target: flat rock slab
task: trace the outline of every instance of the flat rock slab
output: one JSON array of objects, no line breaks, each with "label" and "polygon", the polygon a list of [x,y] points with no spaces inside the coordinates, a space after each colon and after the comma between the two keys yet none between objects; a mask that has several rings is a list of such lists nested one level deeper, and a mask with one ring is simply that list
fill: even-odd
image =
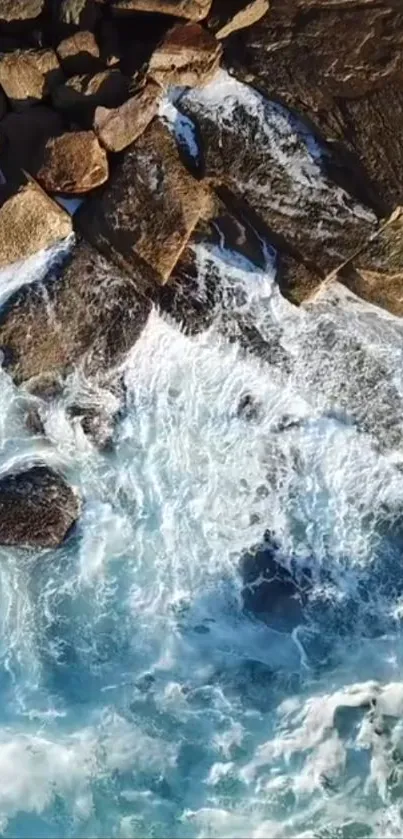
[{"label": "flat rock slab", "polygon": [[132,270],[130,278],[88,245],[84,243],[77,246],[61,269],[56,266],[42,282],[24,286],[8,299],[0,314],[0,342],[5,358],[5,367],[17,384],[37,376],[63,374],[79,363],[87,375],[106,376],[110,369],[121,362],[140,334],[148,317],[151,304],[138,292],[144,279],[144,270]]},{"label": "flat rock slab", "polygon": [[80,132],[68,132],[54,138],[50,138],[46,144],[44,151],[44,158],[37,175],[38,180],[48,192],[83,194],[103,184],[108,179],[109,169],[107,155],[104,149],[100,145],[94,131],[82,131]]},{"label": "flat rock slab", "polygon": [[162,95],[162,88],[152,80],[148,80],[143,89],[130,98],[119,107],[114,109],[99,107],[95,110],[94,121],[94,130],[101,144],[110,152],[119,152],[126,148],[142,134],[156,114]]},{"label": "flat rock slab", "polygon": [[340,142],[360,159],[377,199],[386,213],[403,200],[403,96],[402,85],[403,63],[403,6],[395,0],[340,2],[325,0],[270,0],[269,11],[253,26],[244,30],[227,43],[227,56],[238,76],[253,82],[268,96],[275,96],[309,118],[327,139]]},{"label": "flat rock slab", "polygon": [[0,268],[25,259],[43,249],[51,246],[70,235],[72,231],[72,224],[69,215],[63,210],[33,182],[28,182],[20,188],[17,192],[6,199],[0,207]]},{"label": "flat rock slab", "polygon": [[215,37],[207,31],[198,23],[188,23],[186,24],[178,24],[168,31],[160,45],[156,49],[150,59],[148,71],[151,77],[161,85],[195,86],[206,83],[217,71],[222,53],[222,47]]},{"label": "flat rock slab", "polygon": [[209,203],[209,194],[201,183],[191,177],[180,162],[175,141],[161,122],[156,119],[150,125],[144,134],[124,152],[123,159],[115,168],[106,187],[82,206],[75,217],[75,222],[82,233],[90,242],[129,271],[138,267],[139,259],[159,275],[161,283],[166,281],[185,246],[199,218]]},{"label": "flat rock slab", "polygon": [[246,200],[270,230],[283,239],[287,249],[292,248],[300,257],[300,261],[320,272],[326,273],[352,254],[376,229],[377,221],[373,213],[325,176],[321,150],[302,124],[283,107],[266,99],[253,89],[237,81],[222,70],[206,87],[190,90],[179,99],[179,107],[196,122],[202,139],[202,153],[205,175],[216,183],[223,184]]},{"label": "flat rock slab", "polygon": [[188,19],[194,21],[198,21],[203,19],[208,15],[212,0],[112,0],[111,6],[113,11],[120,12],[142,12],[159,13]]},{"label": "flat rock slab", "polygon": [[0,545],[30,548],[51,548],[60,545],[78,518],[80,510],[80,503],[78,498],[62,477],[45,465],[36,465],[26,470],[0,477]]},{"label": "flat rock slab", "polygon": [[62,75],[56,53],[50,49],[43,50],[20,50],[0,55],[0,83],[14,110],[22,110],[40,102],[61,80]]}]

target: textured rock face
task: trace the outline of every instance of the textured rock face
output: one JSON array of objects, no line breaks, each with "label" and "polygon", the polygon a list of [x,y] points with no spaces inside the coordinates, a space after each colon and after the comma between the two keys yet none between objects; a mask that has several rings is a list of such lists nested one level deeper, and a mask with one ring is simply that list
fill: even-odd
[{"label": "textured rock face", "polygon": [[15,110],[22,110],[42,100],[60,80],[61,74],[59,63],[55,51],[47,49],[38,51],[30,50],[20,50],[0,55],[0,83]]},{"label": "textured rock face", "polygon": [[5,351],[6,367],[17,384],[37,376],[63,374],[75,364],[81,364],[87,375],[106,374],[109,369],[120,362],[139,336],[147,319],[150,305],[137,291],[143,281],[143,274],[140,268],[129,277],[121,272],[87,244],[77,246],[67,263],[60,272],[56,269],[41,283],[23,287],[9,299],[0,316],[0,344]]},{"label": "textured rock face", "polygon": [[20,188],[17,193],[6,199],[0,208],[0,268],[27,258],[41,249],[51,246],[68,236],[72,231],[71,218],[37,186],[30,182]]},{"label": "textured rock face", "polygon": [[38,17],[44,9],[44,0],[1,0],[0,5],[0,20],[8,23],[16,21],[29,21]]},{"label": "textured rock face", "polygon": [[206,17],[209,11],[212,0],[112,0],[112,8],[116,11],[133,11],[159,13],[185,18],[194,21],[199,21]]},{"label": "textured rock face", "polygon": [[152,81],[148,81],[142,90],[136,95],[130,98],[118,108],[112,109],[101,107],[96,109],[94,117],[94,129],[100,142],[108,151],[119,152],[136,140],[143,132],[156,114],[162,94],[160,86]]},{"label": "textured rock face", "polygon": [[125,151],[122,162],[116,166],[106,187],[83,206],[76,215],[77,225],[86,238],[130,271],[132,266],[136,267],[139,259],[159,274],[161,283],[168,278],[202,212],[208,203],[209,197],[205,187],[191,177],[180,162],[175,141],[159,120],[154,120],[143,135]]},{"label": "textured rock face", "polygon": [[63,129],[63,123],[59,114],[42,104],[18,113],[9,112],[0,123],[0,167],[6,176],[17,176],[20,170],[24,169],[32,174],[35,172],[37,159],[39,159],[48,139],[61,133]]},{"label": "textured rock face", "polygon": [[107,180],[109,172],[108,162],[106,153],[99,143],[95,134],[91,131],[65,133],[55,138],[50,139],[46,144],[43,163],[37,175],[38,180],[45,189],[50,192],[81,194],[101,185]]},{"label": "textured rock face", "polygon": [[222,48],[215,38],[211,35],[200,25],[196,23],[176,25],[168,32],[160,45],[154,52],[149,63],[149,74],[161,85],[175,84],[182,86],[196,86],[207,82],[214,74],[218,68],[222,52]]},{"label": "textured rock face", "polygon": [[75,33],[61,42],[56,49],[58,57],[64,72],[68,75],[86,74],[96,72],[101,69],[100,55],[98,46],[93,33],[86,31],[80,31]]},{"label": "textured rock face", "polygon": [[402,155],[403,107],[401,84],[403,69],[403,7],[393,0],[330,3],[325,0],[272,0],[269,11],[258,23],[241,33],[229,48],[235,67],[243,77],[253,78],[262,91],[279,98],[313,120],[328,139],[341,141],[360,158],[373,184],[375,194],[386,210],[402,201],[403,181]]},{"label": "textured rock face", "polygon": [[335,268],[361,245],[376,228],[376,217],[323,174],[320,150],[307,134],[303,126],[280,106],[267,100],[258,93],[222,72],[216,82],[198,90],[191,90],[180,99],[179,107],[197,123],[202,138],[205,175],[218,183],[224,184],[247,201],[287,250],[293,250],[301,262],[323,273]]},{"label": "textured rock face", "polygon": [[45,465],[36,465],[25,471],[0,477],[0,544],[19,547],[44,548],[56,547],[62,543],[68,532],[79,516],[80,506],[78,498],[62,477]]}]

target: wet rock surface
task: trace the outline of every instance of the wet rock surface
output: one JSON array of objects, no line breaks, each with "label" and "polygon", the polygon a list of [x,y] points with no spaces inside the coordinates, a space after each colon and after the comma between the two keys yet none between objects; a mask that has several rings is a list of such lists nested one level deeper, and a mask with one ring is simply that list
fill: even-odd
[{"label": "wet rock surface", "polygon": [[0,545],[4,545],[28,548],[52,548],[61,544],[79,516],[80,504],[78,498],[62,477],[45,465],[36,465],[23,471],[0,476]]},{"label": "wet rock surface", "polygon": [[68,236],[72,231],[71,220],[67,213],[54,203],[34,182],[30,181],[20,187],[16,193],[6,194],[6,198],[0,206],[0,268],[25,259],[44,248],[50,247]]},{"label": "wet rock surface", "polygon": [[37,179],[48,192],[83,194],[103,184],[108,179],[109,169],[106,152],[100,145],[94,131],[82,131],[80,132],[69,132],[48,140],[43,152],[43,162],[37,174]]}]

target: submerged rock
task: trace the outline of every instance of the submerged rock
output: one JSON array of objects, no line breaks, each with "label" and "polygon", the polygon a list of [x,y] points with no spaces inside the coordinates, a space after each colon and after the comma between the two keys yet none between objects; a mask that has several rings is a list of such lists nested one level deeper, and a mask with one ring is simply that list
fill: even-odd
[{"label": "submerged rock", "polygon": [[46,548],[56,547],[61,544],[79,516],[80,506],[78,498],[62,477],[45,465],[36,465],[26,470],[0,477],[0,544],[19,547]]},{"label": "submerged rock", "polygon": [[76,215],[75,220],[80,230],[89,241],[130,271],[138,266],[139,259],[159,275],[161,283],[166,281],[185,246],[200,216],[208,205],[209,195],[204,186],[189,175],[179,159],[175,140],[159,120],[154,120],[142,136],[127,148],[120,163],[115,166],[107,186],[82,206]]},{"label": "submerged rock", "polygon": [[62,75],[56,54],[53,50],[47,49],[45,50],[19,50],[0,55],[0,83],[14,110],[23,110],[41,101],[60,81]]},{"label": "submerged rock", "polygon": [[29,181],[14,194],[8,197],[0,207],[0,268],[27,258],[40,250],[51,246],[68,236],[72,231],[71,219],[67,213],[41,190],[33,181]]},{"label": "submerged rock", "polygon": [[206,17],[209,11],[212,0],[112,0],[112,9],[118,12],[131,12],[142,12],[159,13],[178,17],[182,17],[194,21],[199,21]]},{"label": "submerged rock", "polygon": [[222,48],[217,39],[196,22],[186,24],[178,24],[168,31],[162,42],[155,50],[150,60],[148,70],[151,77],[160,84],[166,86],[170,84],[182,86],[192,86],[204,84],[213,76],[218,68],[222,52]]},{"label": "submerged rock", "polygon": [[94,130],[101,144],[110,152],[118,152],[123,150],[138,138],[145,130],[156,114],[162,94],[161,87],[149,79],[143,89],[123,103],[120,107],[112,109],[103,107],[98,107],[95,112],[94,119]]},{"label": "submerged rock", "polygon": [[94,131],[75,131],[65,133],[57,137],[48,139],[43,154],[43,162],[37,174],[37,178],[44,188],[49,192],[81,194],[89,191],[101,185],[107,180],[109,172],[108,159],[105,151],[100,145]]}]

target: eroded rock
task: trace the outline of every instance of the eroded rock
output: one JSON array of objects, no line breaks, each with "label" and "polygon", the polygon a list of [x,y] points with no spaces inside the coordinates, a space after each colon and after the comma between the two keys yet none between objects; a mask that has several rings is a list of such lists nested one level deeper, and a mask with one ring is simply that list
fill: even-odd
[{"label": "eroded rock", "polygon": [[206,83],[215,73],[218,68],[222,52],[222,48],[214,36],[197,23],[178,24],[168,31],[162,42],[152,54],[149,64],[149,75],[160,84],[164,86],[171,84],[182,86],[194,86]]},{"label": "eroded rock", "polygon": [[80,194],[85,193],[104,183],[108,179],[109,169],[106,152],[100,145],[96,136],[93,131],[82,131],[80,132],[68,132],[54,138],[49,139],[45,146],[43,163],[37,174],[38,180],[47,191],[54,192]]},{"label": "eroded rock", "polygon": [[50,379],[63,375],[79,363],[86,375],[105,377],[110,369],[121,362],[142,331],[148,316],[151,305],[139,292],[145,279],[142,267],[132,268],[130,277],[111,264],[87,244],[82,243],[76,247],[65,265],[51,271],[43,282],[23,287],[9,298],[0,315],[0,343],[5,355],[7,369],[17,384],[35,377]]},{"label": "eroded rock", "polygon": [[156,114],[162,94],[161,87],[150,79],[141,91],[126,101],[120,107],[113,109],[98,107],[95,112],[94,119],[94,130],[100,142],[108,151],[119,152],[136,140],[145,130]]},{"label": "eroded rock", "polygon": [[59,83],[62,76],[58,60],[55,51],[48,49],[42,50],[19,50],[0,55],[0,83],[14,110],[22,110],[39,102]]},{"label": "eroded rock", "polygon": [[79,31],[61,41],[56,49],[58,57],[64,72],[67,76],[75,75],[93,73],[101,69],[100,53],[98,45],[92,32],[86,31]]},{"label": "eroded rock", "polygon": [[158,13],[180,17],[195,21],[201,20],[207,16],[211,5],[212,0],[112,0],[112,9],[118,12],[143,12]]},{"label": "eroded rock", "polygon": [[79,499],[63,478],[63,477],[45,465],[35,465],[28,469],[0,477],[0,544],[17,547],[46,548],[56,547],[60,545],[78,518],[80,510]]},{"label": "eroded rock", "polygon": [[191,177],[180,162],[175,141],[161,122],[155,119],[142,136],[126,149],[122,160],[114,169],[108,183],[101,192],[85,203],[75,216],[76,223],[83,234],[90,242],[129,270],[141,260],[158,274],[161,282],[166,281],[185,246],[200,216],[209,203],[209,195],[204,186]]},{"label": "eroded rock", "polygon": [[67,237],[72,231],[71,219],[67,213],[41,190],[35,183],[30,181],[19,188],[17,192],[8,197],[0,207],[0,268],[27,258],[42,249],[50,246]]}]

